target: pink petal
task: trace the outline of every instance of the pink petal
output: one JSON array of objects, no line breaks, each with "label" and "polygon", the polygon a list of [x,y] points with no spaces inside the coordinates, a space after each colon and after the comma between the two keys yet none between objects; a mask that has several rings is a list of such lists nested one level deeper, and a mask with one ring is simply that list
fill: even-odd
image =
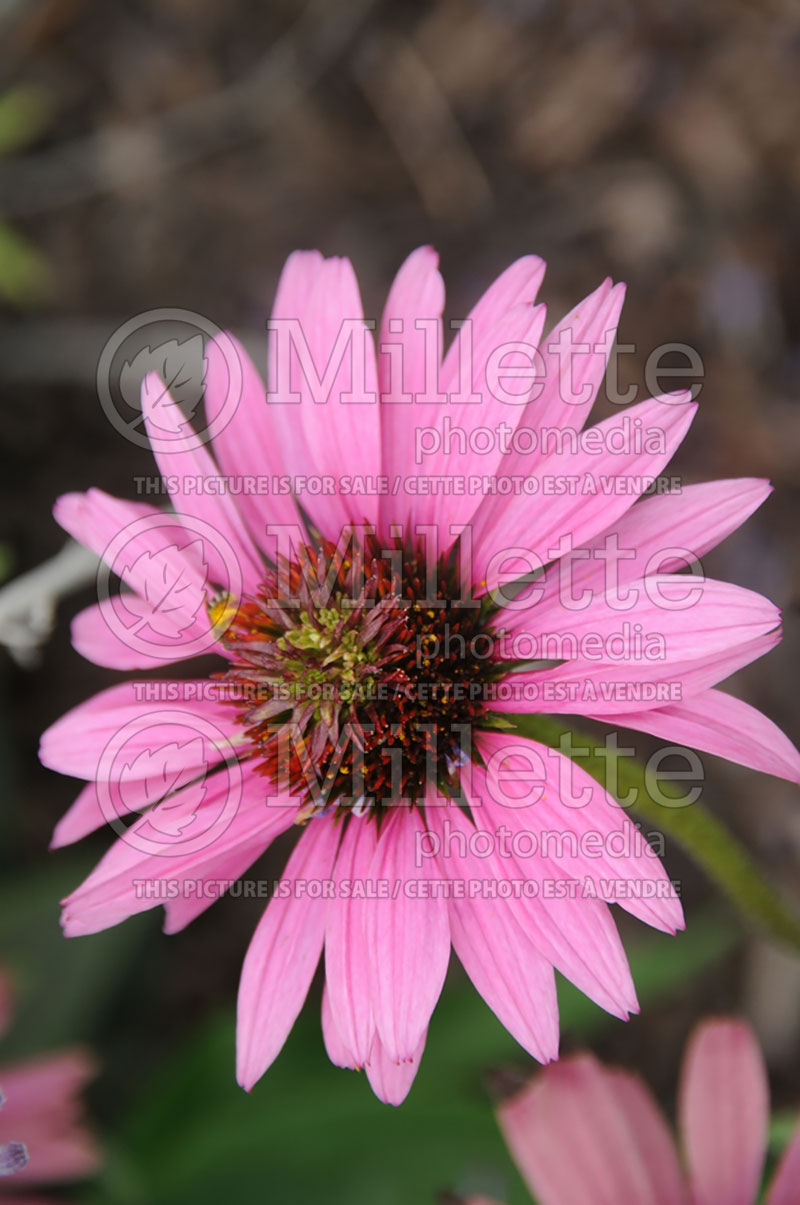
[{"label": "pink petal", "polygon": [[415,853],[419,837],[425,830],[418,811],[402,805],[395,808],[384,825],[368,874],[368,882],[388,885],[388,894],[368,901],[364,911],[372,1006],[378,1033],[390,1059],[399,1063],[413,1057],[428,1023],[443,986],[449,959],[450,943],[446,901],[441,894],[426,895],[427,886],[434,873],[430,863],[415,867]]},{"label": "pink petal", "polygon": [[603,593],[653,573],[677,572],[703,556],[744,523],[769,495],[772,488],[767,480],[745,478],[709,482],[682,487],[680,492],[661,494],[643,498],[629,509],[614,525],[604,530],[587,544],[562,558],[539,583],[544,588],[537,607],[539,624],[548,624],[551,610],[558,612],[562,609],[561,595],[583,601],[585,590]]},{"label": "pink petal", "polygon": [[[591,410],[604,377],[625,296],[625,284],[614,284],[607,278],[602,285],[570,311],[551,331],[542,345],[545,387],[540,397],[534,397],[523,416],[522,423],[541,428],[561,429],[567,427],[581,430]],[[570,332],[575,351],[572,356],[564,357],[562,341],[565,331]],[[520,471],[524,466],[523,462],[514,471]]]},{"label": "pink petal", "polygon": [[0,1079],[6,1099],[3,1111],[3,1125],[20,1134],[30,1156],[27,1166],[15,1176],[15,1183],[35,1184],[82,1178],[95,1170],[100,1162],[97,1145],[84,1122],[80,1094],[86,1084],[97,1072],[96,1061],[82,1049],[68,1049],[52,1055],[46,1055],[0,1070]]},{"label": "pink petal", "polygon": [[[267,404],[265,384],[243,346],[228,331],[207,343],[206,401],[223,405],[230,387],[229,358],[235,355],[241,370],[242,387],[241,397],[232,419],[214,435],[213,450],[224,475],[234,478],[251,478],[254,487],[245,489],[236,496],[236,503],[259,547],[268,552],[271,547],[265,536],[267,522],[291,527],[302,522],[292,496],[276,492],[272,487],[273,479],[287,472],[273,408]],[[270,485],[269,493],[262,492],[261,482]]]},{"label": "pink petal", "polygon": [[50,849],[58,849],[75,842],[107,823],[98,795],[96,782],[88,782],[73,804],[57,824],[54,830],[50,845]]},{"label": "pink petal", "polygon": [[[135,769],[136,758],[173,740],[177,745],[170,766],[171,770],[211,765],[233,753],[232,742],[241,743],[235,708],[218,693],[216,684],[207,680],[170,682],[170,697],[164,697],[163,685],[152,682],[124,682],[106,689],[66,713],[42,734],[39,757],[45,766],[58,772],[94,780],[108,763],[122,772],[122,762]],[[119,741],[119,759],[112,762],[110,752]],[[173,735],[167,725],[174,725]],[[132,771],[131,778],[139,777]]]},{"label": "pink petal", "polygon": [[[550,874],[580,884],[583,903],[588,903],[587,887],[592,886],[597,898],[619,906],[655,928],[672,934],[683,927],[683,910],[663,865],[619,804],[580,764],[537,742],[484,733],[479,741],[489,768],[486,777],[478,771],[474,786],[482,804],[475,809],[477,823],[496,830],[504,828],[511,834],[512,845],[527,852],[535,840],[535,855],[516,858],[518,868],[530,876]],[[504,776],[519,772],[543,784],[536,788],[533,802],[526,806],[505,787]],[[562,800],[565,792],[573,803]]]},{"label": "pink petal", "polygon": [[[518,1044],[542,1064],[558,1057],[558,1001],[555,997],[555,979],[552,966],[529,938],[508,900],[480,897],[469,899],[469,883],[476,881],[469,877],[464,899],[454,898],[449,905],[449,920],[454,950],[476,989]],[[442,837],[443,809],[429,809],[430,829]],[[452,875],[452,867],[443,862],[443,869]]]},{"label": "pink petal", "polygon": [[350,1051],[343,1041],[331,1011],[327,982],[323,987],[321,1011],[321,1020],[324,1044],[329,1058],[334,1065],[345,1069],[356,1070],[356,1063]]},{"label": "pink petal", "polygon": [[[382,404],[386,406],[381,415],[384,449],[394,466],[405,470],[413,460],[413,442],[408,443],[406,457],[398,457],[396,448],[392,446],[394,438],[403,439],[408,429],[408,421],[400,422],[395,416],[407,419],[409,412],[401,407],[416,405],[415,396],[431,390],[431,382],[427,379],[423,333],[415,324],[421,320],[433,321],[441,332],[441,316],[445,301],[444,281],[438,269],[439,257],[433,246],[420,246],[409,255],[398,270],[389,292],[382,317],[378,347],[378,374]],[[403,348],[402,363],[397,365],[392,361],[400,354],[389,351],[396,345]],[[441,333],[437,342],[441,350]]]},{"label": "pink petal", "polygon": [[[281,806],[266,806],[264,779],[249,765],[243,766],[240,784],[234,770],[222,771],[210,777],[200,798],[194,786],[183,788],[140,818],[109,850],[86,880],[65,899],[62,923],[67,937],[99,931],[134,915],[160,905],[167,907],[167,932],[174,932],[205,909],[296,819],[297,807],[291,801]],[[209,894],[205,885],[211,880],[214,890]]]},{"label": "pink petal", "polygon": [[116,498],[98,489],[91,489],[84,494],[76,493],[62,495],[56,502],[52,511],[58,523],[77,540],[102,557],[116,544],[129,528],[133,531],[130,542],[123,545],[124,556],[112,566],[130,588],[145,597],[151,581],[151,568],[144,554],[169,558],[176,572],[185,572],[203,587],[207,578],[197,554],[185,552],[193,543],[193,537],[185,536],[182,547],[176,543],[179,521],[168,522],[172,516],[151,506]]},{"label": "pink petal", "polygon": [[208,525],[191,532],[176,517],[148,506],[117,499],[93,489],[84,494],[71,494],[60,497],[53,510],[57,520],[72,536],[103,558],[110,572],[121,580],[123,589],[117,592],[108,585],[108,598],[95,615],[107,623],[113,637],[110,641],[90,630],[87,638],[84,619],[78,628],[79,638],[88,639],[90,658],[98,645],[105,659],[125,660],[125,655],[113,652],[116,643],[127,644],[140,665],[147,666],[218,650],[219,631],[212,629],[206,604],[218,585],[237,596],[241,595],[241,567],[231,548],[226,555],[227,576],[212,585],[209,568],[222,544]]},{"label": "pink petal", "polygon": [[[511,575],[525,573],[554,559],[561,539],[570,536],[573,546],[582,544],[615,522],[628,509],[649,480],[655,478],[667,464],[684,437],[697,409],[687,392],[650,399],[609,418],[578,436],[578,450],[567,446],[547,456],[530,476],[538,483],[536,496],[520,495],[509,498],[500,513],[495,508],[496,499],[489,497],[479,508],[472,521],[474,563],[473,580],[490,591],[511,580]],[[626,429],[626,422],[640,421],[645,427],[662,431],[664,451],[638,450],[634,440],[625,440],[625,450],[617,453],[607,446],[612,434]],[[573,478],[577,485],[560,494],[547,494],[547,480]],[[604,479],[628,482],[623,492],[606,491]],[[512,555],[515,547],[523,548],[534,561],[526,561]],[[587,493],[587,483],[593,484],[597,493]],[[537,514],[537,523],[531,528],[532,510]],[[605,444],[607,449],[600,455],[596,449]]]},{"label": "pink petal", "polygon": [[425,1029],[411,1057],[398,1063],[390,1058],[380,1039],[376,1036],[366,1069],[367,1077],[376,1096],[385,1103],[395,1106],[402,1104],[409,1092],[415,1078],[426,1042],[427,1031]]},{"label": "pink petal", "polygon": [[[428,346],[438,346],[435,368],[438,379],[442,345],[441,317],[445,300],[444,283],[438,269],[438,255],[432,247],[420,247],[410,254],[399,270],[390,290],[382,318],[378,348],[378,372],[381,394],[381,436],[383,471],[393,479],[413,472],[416,424],[425,411],[417,409],[420,399],[436,391],[439,380],[431,381],[425,352]],[[391,521],[405,522],[411,512],[428,513],[428,501],[403,496],[400,504],[389,495],[381,498],[381,517],[383,530],[387,531]]]},{"label": "pink petal", "polygon": [[[286,472],[296,477],[308,473],[329,477],[341,485],[341,478],[381,473],[380,422],[374,340],[364,324],[362,304],[353,267],[347,259],[322,259],[317,252],[294,252],[284,267],[272,314],[268,355],[269,401],[274,413],[274,426],[286,463]],[[328,536],[335,541],[346,524],[376,523],[378,515],[378,493],[347,492],[338,487],[331,495],[301,493],[298,499]],[[283,332],[292,321],[301,328],[291,345]],[[296,347],[307,346],[310,364],[303,365]],[[321,383],[314,397],[313,376]],[[332,369],[326,381],[326,365]]]},{"label": "pink petal", "polygon": [[541,1205],[573,1205],[580,1201],[595,1205],[618,1205],[625,1201],[641,1205],[680,1205],[688,1200],[669,1131],[651,1095],[640,1081],[627,1073],[606,1070],[590,1054],[564,1059],[541,1072],[526,1088],[498,1108],[498,1118],[510,1150],[527,1183]]},{"label": "pink petal", "polygon": [[[438,452],[426,457],[421,465],[414,467],[419,477],[449,475],[457,458],[458,476],[467,479],[494,474],[502,456],[500,440],[493,440],[486,449],[485,429],[495,429],[503,422],[510,428],[517,427],[524,402],[535,382],[520,380],[514,385],[504,379],[504,370],[508,367],[536,370],[531,358],[540,341],[545,319],[545,307],[520,304],[508,310],[495,325],[475,328],[468,360],[473,377],[462,383],[456,374],[458,361],[448,354],[442,370],[441,390],[450,397],[448,405],[431,406],[425,421],[434,439],[438,437]],[[480,504],[480,494],[468,489],[464,494],[437,492],[428,495],[428,505],[423,513],[416,508],[414,518],[437,523],[441,553],[454,541],[461,527],[468,522]],[[519,404],[502,400],[502,390],[508,390],[521,399]],[[457,336],[452,351],[454,356],[465,335],[463,328]],[[480,401],[460,400],[460,395],[467,392]],[[458,432],[458,436],[448,435],[448,430]]]},{"label": "pink petal", "polygon": [[[553,328],[540,344],[540,382],[522,414],[519,427],[533,429],[541,435],[543,431],[570,428],[581,430],[588,416],[605,373],[625,294],[625,285],[613,285],[607,278],[601,286],[581,302]],[[528,453],[509,451],[503,458],[498,470],[499,475],[528,475],[547,454],[539,446]],[[497,513],[502,508],[499,496],[493,508]],[[569,355],[570,344],[575,350]]]},{"label": "pink petal", "polygon": [[[440,834],[439,859],[441,868],[454,885],[454,907],[458,907],[465,922],[475,913],[478,932],[493,922],[506,927],[509,948],[513,948],[522,935],[524,951],[530,946],[598,1005],[624,1020],[639,1008],[624,950],[607,906],[600,899],[547,890],[567,879],[561,868],[540,858],[515,859],[503,846],[502,830],[487,820],[484,809],[470,793],[471,806],[477,829],[455,807],[430,815],[430,825]],[[512,1026],[502,1010],[509,1006],[501,995],[494,1003],[476,981],[479,990],[516,1038],[530,1051],[530,1013],[518,1002]],[[533,1031],[534,1045],[532,1052],[552,1050],[548,1044],[554,1033],[557,1050],[557,1015],[544,1014],[545,1023],[555,1025],[555,1030]],[[530,966],[532,994],[541,975],[536,960]],[[517,973],[506,972],[512,995],[518,988]],[[488,956],[494,958],[496,943],[485,940]],[[503,897],[503,886],[517,885],[511,897]],[[483,977],[495,977],[487,968]],[[470,838],[477,838],[476,846],[470,845]],[[524,1041],[518,1033],[529,1033]],[[525,1028],[520,1032],[520,1016]]]},{"label": "pink petal", "polygon": [[[78,653],[94,663],[115,669],[148,669],[165,666],[206,653],[225,653],[225,648],[218,643],[223,621],[219,621],[217,631],[212,631],[206,603],[212,591],[206,593],[199,580],[189,586],[193,599],[185,610],[176,616],[165,612],[158,599],[161,582],[156,587],[154,600],[123,589],[82,612],[74,618],[71,630],[73,645]],[[181,572],[176,563],[174,571],[176,576]]]},{"label": "pink petal", "polygon": [[371,819],[352,817],[344,833],[337,858],[334,876],[335,886],[334,898],[330,901],[325,941],[325,964],[328,1001],[339,1033],[356,1066],[362,1067],[367,1061],[373,1041],[375,1026],[370,1005],[370,978],[365,926],[364,901],[345,894],[349,887],[363,888],[369,881],[369,872],[377,841],[377,827]]},{"label": "pink petal", "polygon": [[231,832],[226,834],[215,856],[206,860],[194,870],[195,895],[178,894],[174,899],[164,901],[165,919],[163,929],[166,934],[173,934],[185,928],[208,908],[257,861],[276,838],[291,827],[296,817],[296,806],[293,802],[283,807],[265,807],[266,817],[247,819],[242,815],[241,820],[231,825]]},{"label": "pink petal", "polygon": [[302,317],[326,260],[318,250],[298,250],[289,255],[283,267],[276,291],[272,317],[279,318]]},{"label": "pink petal", "polygon": [[10,1116],[40,1112],[46,1116],[50,1109],[57,1115],[66,1116],[77,1106],[75,1099],[89,1081],[96,1076],[98,1069],[95,1059],[85,1050],[78,1048],[45,1055],[2,1069],[2,1084],[6,1101],[3,1113],[3,1124],[6,1125]]},{"label": "pink petal", "polygon": [[323,948],[327,901],[321,896],[312,898],[309,885],[330,880],[339,839],[339,830],[329,820],[317,819],[309,823],[287,864],[284,875],[257,928],[245,957],[239,991],[237,1030],[237,1079],[248,1092],[278,1055],[304,1002]]},{"label": "pink petal", "polygon": [[[146,775],[136,779],[128,774],[123,774],[118,781],[109,782],[104,774],[100,782],[90,781],[55,827],[50,848],[55,849],[71,844],[107,824],[112,826],[118,833],[127,819],[137,813],[148,812],[153,806],[168,798],[175,799],[178,791],[192,783],[196,790],[198,781],[204,785],[211,765],[203,761],[199,741],[192,740],[186,743],[198,749],[198,758],[182,758],[180,748],[171,743],[165,751],[166,772],[162,777],[171,787],[163,786],[160,766],[149,779]],[[156,748],[156,759],[160,751]]]},{"label": "pink petal", "polygon": [[506,901],[491,902],[480,899],[473,901],[453,900],[450,907],[450,921],[453,946],[463,967],[476,989],[507,1030],[531,1056],[544,1063],[556,1058],[558,1053],[558,1009],[552,965],[544,958],[516,920]]},{"label": "pink petal", "polygon": [[[419,480],[431,473],[449,473],[452,463],[447,456],[427,456],[418,464],[416,442],[420,424],[431,428],[430,438],[442,442],[444,422],[470,433],[477,427],[492,425],[492,413],[516,426],[522,408],[501,404],[486,383],[486,367],[489,356],[510,342],[523,342],[535,348],[541,332],[543,309],[534,312],[532,305],[544,272],[544,263],[535,256],[523,257],[507,269],[478,301],[456,336],[440,368],[442,335],[440,318],[444,302],[444,285],[437,270],[438,258],[433,248],[421,247],[411,254],[400,270],[388,298],[381,329],[379,347],[401,345],[403,360],[402,382],[396,367],[390,385],[390,365],[396,365],[398,353],[381,353],[382,390],[384,397],[381,412],[384,471],[401,486],[397,496],[385,496],[381,502],[384,527],[392,520],[410,525],[439,521],[443,546],[452,542],[449,523],[466,523],[478,499],[468,494],[447,498],[407,487],[410,475]],[[470,383],[481,396],[481,404],[440,403],[448,393],[460,394]],[[470,463],[489,473],[486,458],[459,458],[460,475],[466,478]],[[474,381],[459,381],[463,343],[465,357],[472,366]],[[522,362],[530,365],[529,353]],[[391,322],[401,330],[390,330]],[[415,326],[421,320],[425,330]]]},{"label": "pink petal", "polygon": [[679,745],[685,745],[722,757],[739,764],[795,782],[800,782],[800,755],[786,735],[770,720],[754,707],[722,691],[710,689],[693,696],[684,703],[615,716],[614,722],[624,727],[649,733]]},{"label": "pink petal", "polygon": [[[620,595],[597,595],[580,611],[550,608],[545,619],[539,615],[536,602],[527,608],[503,609],[497,622],[511,634],[510,647],[523,636],[536,642],[531,656],[575,661],[591,658],[598,662],[624,662],[635,669],[641,661],[677,662],[694,660],[726,650],[773,631],[780,623],[780,610],[762,595],[727,582],[660,573],[627,585],[624,607]],[[651,653],[646,652],[650,637],[654,639]]]},{"label": "pink petal", "polygon": [[[80,655],[97,665],[117,670],[135,670],[166,666],[197,655],[193,637],[187,640],[178,623],[173,626],[172,637],[160,645],[156,642],[125,641],[122,626],[114,617],[114,599],[105,599],[100,603],[94,604],[75,615],[71,625],[71,637],[73,646]],[[149,624],[146,618],[147,604],[141,598],[137,605],[144,624]],[[168,622],[162,614],[159,619],[159,626],[167,626]]]},{"label": "pink petal", "polygon": [[751,1205],[756,1198],[765,1158],[769,1112],[769,1091],[763,1058],[755,1038],[748,1026],[738,1020],[714,1019],[699,1025],[691,1037],[684,1057],[679,1096],[679,1128],[689,1170],[695,1205]]},{"label": "pink petal", "polygon": [[[95,1173],[103,1160],[96,1140],[87,1132],[71,1132],[63,1137],[55,1137],[49,1133],[42,1135],[30,1131],[25,1143],[29,1156],[29,1162],[23,1170],[15,1175],[14,1179],[21,1191],[25,1184],[46,1185],[73,1180],[82,1180]],[[9,1205],[34,1205],[39,1198],[29,1198],[28,1194],[10,1199],[4,1194],[4,1200]],[[47,1200],[47,1205],[57,1205],[64,1198],[51,1198]]]},{"label": "pink petal", "polygon": [[617,1108],[627,1122],[632,1138],[632,1144],[641,1161],[640,1166],[647,1178],[647,1188],[655,1205],[676,1205],[689,1199],[672,1134],[649,1088],[639,1077],[621,1069],[605,1068],[605,1074]]},{"label": "pink petal", "polygon": [[222,538],[218,548],[212,538],[205,543],[213,580],[226,583],[230,576],[224,550],[228,546],[239,561],[241,578],[246,592],[253,593],[264,578],[264,563],[256,548],[224,479],[204,445],[197,446],[194,432],[184,420],[181,409],[172,399],[159,375],[151,372],[142,382],[142,409],[149,438],[153,444],[155,458],[162,477],[168,485],[171,502],[177,514],[207,525]]},{"label": "pink petal", "polygon": [[[672,934],[684,927],[682,908],[663,865],[617,801],[580,765],[560,752],[524,737],[485,733],[480,736],[480,746],[487,761],[487,775],[476,774],[474,781],[482,806],[474,809],[479,823],[506,826],[520,838],[527,833],[548,833],[548,857],[569,878],[594,885],[599,898],[616,903],[646,923]],[[523,773],[529,782],[530,802],[510,787],[508,773]],[[524,866],[530,862],[535,868],[535,859],[525,859]]]},{"label": "pink petal", "polygon": [[[523,304],[531,305],[535,301],[546,271],[546,264],[539,256],[527,255],[517,259],[492,282],[469,312],[467,319],[476,329],[494,326],[515,306]],[[452,350],[448,353],[452,360],[457,360],[457,353]]]},{"label": "pink petal", "polygon": [[100,556],[122,528],[131,525],[144,518],[158,516],[161,512],[152,505],[116,498],[95,487],[85,493],[73,492],[60,496],[52,509],[56,520],[74,539],[88,547]]},{"label": "pink petal", "polygon": [[493,709],[506,712],[543,712],[547,714],[592,715],[606,719],[617,714],[630,713],[632,708],[647,709],[684,701],[724,681],[734,673],[764,655],[781,642],[780,629],[732,648],[699,657],[693,661],[669,664],[658,662],[638,661],[633,669],[630,664],[615,665],[577,660],[553,668],[510,674],[501,685],[509,692],[491,701]]},{"label": "pink petal", "polygon": [[800,1183],[800,1127],[798,1125],[790,1142],[783,1153],[765,1199],[765,1205],[797,1205],[799,1197],[798,1190]]}]

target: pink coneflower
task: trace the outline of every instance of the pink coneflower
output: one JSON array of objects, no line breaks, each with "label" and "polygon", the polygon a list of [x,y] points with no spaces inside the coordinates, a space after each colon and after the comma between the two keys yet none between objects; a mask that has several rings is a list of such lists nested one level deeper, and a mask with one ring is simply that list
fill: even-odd
[{"label": "pink coneflower", "polygon": [[[97,1073],[93,1059],[82,1049],[69,1049],[26,1060],[11,1066],[0,1067],[0,1125],[3,1135],[14,1135],[13,1139],[0,1143],[0,1198],[9,1205],[17,1188],[49,1185],[84,1178],[97,1168],[99,1158],[97,1146],[83,1118],[81,1095],[86,1083]],[[8,981],[0,973],[0,995],[9,1000]],[[36,1200],[26,1193],[12,1200],[36,1205]]]},{"label": "pink coneflower", "polygon": [[[234,417],[215,434],[212,459],[154,375],[143,384],[144,420],[176,514],[91,491],[60,498],[54,513],[66,531],[101,555],[123,582],[73,623],[74,646],[88,658],[115,669],[153,668],[211,650],[222,658],[213,680],[115,685],[60,719],[42,738],[43,763],[89,782],[56,830],[54,845],[72,842],[110,819],[120,838],[87,881],[64,902],[66,935],[89,934],[163,902],[168,933],[183,928],[247,870],[279,834],[300,823],[302,832],[244,959],[238,1011],[238,1076],[248,1090],[280,1053],[324,952],[323,1030],[329,1055],[341,1066],[364,1067],[378,1096],[398,1104],[413,1080],[453,947],[479,991],[523,1047],[544,1063],[558,1055],[555,967],[604,1008],[625,1019],[638,1005],[609,900],[665,932],[683,927],[682,910],[664,870],[627,816],[599,785],[561,753],[510,733],[503,711],[577,712],[610,718],[788,777],[798,777],[798,755],[768,719],[713,686],[778,643],[778,611],[755,592],[677,573],[739,526],[768,495],[768,483],[749,479],[700,485],[633,504],[638,492],[665,468],[697,409],[686,392],[651,399],[582,431],[606,367],[624,291],[607,280],[542,340],[544,308],[532,304],[545,268],[535,256],[516,261],[484,294],[442,358],[443,284],[432,248],[410,255],[390,290],[375,349],[349,261],[296,252],[283,270],[273,312],[268,394],[243,351],[226,335],[207,348],[206,405],[211,418],[224,410],[232,376],[241,377],[242,395]],[[633,645],[655,632],[659,657],[638,660]],[[558,566],[569,569],[583,609],[565,598]],[[542,829],[580,840],[537,848]],[[623,549],[610,582],[603,557],[610,545]],[[541,632],[551,637],[544,652],[531,652]]]},{"label": "pink coneflower", "polygon": [[[498,1109],[499,1122],[517,1166],[539,1205],[614,1205],[627,1200],[643,1205],[753,1205],[758,1198],[766,1152],[769,1115],[769,1090],[763,1058],[749,1026],[734,1019],[710,1019],[696,1027],[684,1055],[678,1104],[678,1120],[683,1158],[682,1165],[668,1126],[645,1083],[630,1072],[604,1066],[589,1053],[570,1057],[544,1071]],[[765,1199],[765,1205],[795,1205],[800,1199],[800,1128],[783,1155]],[[481,1198],[473,1198],[469,1205],[480,1205]]]}]

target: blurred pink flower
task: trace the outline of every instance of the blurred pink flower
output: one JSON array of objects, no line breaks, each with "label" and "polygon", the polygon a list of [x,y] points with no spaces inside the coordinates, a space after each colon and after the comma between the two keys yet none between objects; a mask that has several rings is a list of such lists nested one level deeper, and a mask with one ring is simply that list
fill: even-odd
[{"label": "blurred pink flower", "polygon": [[[99,1152],[93,1136],[83,1117],[81,1094],[86,1084],[96,1073],[95,1061],[82,1049],[70,1049],[29,1059],[10,1066],[0,1066],[1,1129],[3,1134],[14,1136],[0,1145],[0,1198],[11,1205],[13,1192],[22,1187],[50,1185],[83,1178],[98,1168]],[[0,972],[0,998],[8,1002],[12,999],[8,979]],[[38,1199],[26,1193],[13,1201],[36,1205]],[[11,1011],[7,1008],[4,1020],[9,1021]]]},{"label": "blurred pink flower", "polygon": [[[631,1072],[604,1066],[590,1053],[571,1056],[542,1072],[498,1109],[498,1120],[513,1157],[538,1205],[618,1205],[621,1201],[643,1205],[753,1205],[758,1200],[767,1143],[769,1095],[765,1066],[756,1039],[747,1025],[735,1019],[709,1019],[693,1032],[684,1055],[678,1104],[678,1120],[683,1158],[682,1164],[666,1122],[647,1086]],[[780,1162],[765,1199],[765,1205],[796,1205],[800,1200],[800,1126]],[[479,1205],[480,1198],[473,1198],[468,1205]]]},{"label": "blurred pink flower", "polygon": [[[337,1065],[364,1067],[378,1096],[399,1104],[413,1080],[453,947],[476,987],[516,1039],[542,1063],[558,1056],[555,967],[602,1007],[624,1019],[639,1006],[609,902],[670,934],[683,926],[681,905],[662,865],[621,808],[592,777],[559,751],[509,732],[502,711],[587,714],[692,745],[783,777],[800,779],[798,753],[770,720],[715,685],[778,643],[779,611],[754,591],[677,573],[736,529],[768,497],[769,483],[751,479],[700,484],[632,503],[673,457],[697,410],[687,391],[650,399],[583,430],[608,362],[624,289],[607,280],[542,339],[544,308],[533,304],[545,266],[533,255],[516,261],[481,297],[442,358],[444,287],[434,250],[423,246],[405,261],[389,293],[375,351],[350,262],[298,251],[285,264],[273,310],[268,405],[258,373],[234,339],[220,335],[205,348],[205,397],[216,462],[155,373],[143,381],[143,417],[175,514],[94,491],[59,498],[54,514],[65,529],[103,558],[126,588],[76,616],[74,646],[93,661],[118,670],[157,668],[202,652],[220,653],[225,671],[214,679],[116,684],[60,719],[42,737],[43,764],[88,782],[54,833],[60,847],[111,821],[120,839],[63,907],[66,935],[90,934],[163,902],[170,934],[182,929],[249,868],[278,835],[299,823],[303,830],[248,950],[238,999],[238,1076],[249,1090],[282,1050],[324,951],[323,1031],[329,1055]],[[558,646],[537,669],[519,667],[545,632]],[[634,645],[652,627],[658,635],[659,658],[641,659]],[[539,566],[543,571],[520,593],[503,587]],[[536,845],[544,829],[562,839],[546,852]],[[242,395],[231,417],[227,399],[235,377]],[[460,792],[463,806],[435,806]],[[564,597],[565,574],[581,596]]]}]

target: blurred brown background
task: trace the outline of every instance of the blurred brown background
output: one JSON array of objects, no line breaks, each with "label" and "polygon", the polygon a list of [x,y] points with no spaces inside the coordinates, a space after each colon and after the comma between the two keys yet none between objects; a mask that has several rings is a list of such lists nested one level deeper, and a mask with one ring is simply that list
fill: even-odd
[{"label": "blurred brown background", "polygon": [[[6,575],[30,569],[62,545],[49,509],[57,493],[94,484],[132,496],[131,475],[151,471],[150,458],[113,432],[98,404],[93,380],[99,349],[120,321],[151,306],[184,306],[245,333],[262,331],[283,259],[293,248],[313,246],[354,260],[369,314],[376,315],[393,272],[412,247],[431,241],[441,252],[452,317],[462,316],[477,294],[513,257],[536,251],[550,262],[543,296],[555,318],[610,274],[629,283],[619,337],[639,350],[625,361],[624,378],[639,381],[647,352],[667,340],[695,345],[706,363],[700,415],[674,467],[688,481],[718,476],[770,476],[777,491],[751,523],[706,561],[708,572],[763,591],[786,609],[786,639],[781,649],[740,675],[739,687],[797,740],[800,567],[797,535],[800,446],[800,7],[789,0],[640,0],[636,3],[517,0],[250,2],[246,0],[3,0],[0,9],[0,375],[3,381],[0,498]],[[41,864],[52,824],[75,793],[35,762],[36,735],[63,710],[114,677],[82,662],[68,647],[67,617],[90,600],[90,590],[66,601],[38,668],[22,669],[4,656],[2,679],[12,806],[0,822],[7,858]],[[776,880],[795,892],[800,854],[800,811],[795,787],[709,760],[706,799],[748,842]],[[800,981],[796,966],[755,943],[690,1009],[747,1007],[773,1056],[786,1068],[797,1058]],[[161,999],[165,1018],[208,997],[230,1000],[251,918],[241,906],[216,921],[210,914],[159,957],[167,988]],[[686,876],[688,897],[706,898],[707,885],[675,854],[669,868]],[[201,946],[217,970],[211,986],[196,967]],[[682,1020],[662,1055],[672,1070]],[[651,1031],[639,1028],[621,1040],[644,1047]],[[670,1034],[668,1017],[653,1013],[661,1033]]]}]

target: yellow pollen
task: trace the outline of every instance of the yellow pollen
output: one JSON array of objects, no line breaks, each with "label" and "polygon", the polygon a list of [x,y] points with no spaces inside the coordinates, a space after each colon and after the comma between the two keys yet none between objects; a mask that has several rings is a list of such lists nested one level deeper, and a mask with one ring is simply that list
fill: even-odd
[{"label": "yellow pollen", "polygon": [[227,629],[236,617],[238,610],[238,602],[233,595],[224,592],[206,601],[207,608],[212,627],[219,627]]}]

